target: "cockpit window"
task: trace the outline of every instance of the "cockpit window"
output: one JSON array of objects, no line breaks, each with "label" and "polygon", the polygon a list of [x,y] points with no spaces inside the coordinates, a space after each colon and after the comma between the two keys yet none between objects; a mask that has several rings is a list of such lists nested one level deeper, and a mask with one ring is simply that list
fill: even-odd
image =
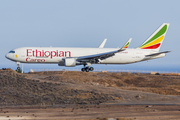
[{"label": "cockpit window", "polygon": [[8,53],[15,53],[15,51],[11,51]]}]

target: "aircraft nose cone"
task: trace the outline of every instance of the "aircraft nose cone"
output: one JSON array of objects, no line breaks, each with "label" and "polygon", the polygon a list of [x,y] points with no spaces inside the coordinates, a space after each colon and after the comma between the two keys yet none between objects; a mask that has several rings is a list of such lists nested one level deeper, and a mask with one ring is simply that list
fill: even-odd
[{"label": "aircraft nose cone", "polygon": [[10,60],[12,59],[11,55],[9,53],[5,55],[6,58]]},{"label": "aircraft nose cone", "polygon": [[6,54],[5,56],[8,60],[9,58],[9,54]]}]

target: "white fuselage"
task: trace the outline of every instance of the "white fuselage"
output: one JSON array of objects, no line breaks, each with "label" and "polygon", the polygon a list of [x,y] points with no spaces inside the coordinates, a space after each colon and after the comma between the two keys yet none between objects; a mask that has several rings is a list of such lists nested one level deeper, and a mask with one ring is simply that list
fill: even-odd
[{"label": "white fuselage", "polygon": [[[19,48],[12,50],[16,52],[12,53],[8,53],[6,56],[6,58],[16,62],[27,63],[57,63],[55,64],[62,62],[64,58],[69,58],[67,57],[75,58],[91,55],[97,54],[114,51],[120,49],[118,48],[68,48],[50,47],[22,47],[24,48]],[[146,57],[146,55],[152,54],[157,52],[151,50],[135,49],[127,49],[125,50],[117,53],[116,52],[114,56],[107,58],[98,63],[101,64],[124,64],[133,63],[156,58],[164,57],[165,55],[164,53],[156,56],[154,57]]]}]

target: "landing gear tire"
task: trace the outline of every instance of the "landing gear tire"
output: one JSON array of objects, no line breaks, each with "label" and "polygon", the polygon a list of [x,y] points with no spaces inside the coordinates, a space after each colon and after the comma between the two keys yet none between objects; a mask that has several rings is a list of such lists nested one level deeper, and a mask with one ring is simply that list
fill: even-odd
[{"label": "landing gear tire", "polygon": [[89,70],[92,71],[95,69],[92,67],[90,67]]},{"label": "landing gear tire", "polygon": [[19,73],[22,73],[22,71],[20,67],[17,67],[16,71]]},{"label": "landing gear tire", "polygon": [[87,70],[84,68],[82,68],[81,71],[83,71],[83,72]]},{"label": "landing gear tire", "polygon": [[86,72],[89,72],[89,68],[87,67],[85,68]]}]

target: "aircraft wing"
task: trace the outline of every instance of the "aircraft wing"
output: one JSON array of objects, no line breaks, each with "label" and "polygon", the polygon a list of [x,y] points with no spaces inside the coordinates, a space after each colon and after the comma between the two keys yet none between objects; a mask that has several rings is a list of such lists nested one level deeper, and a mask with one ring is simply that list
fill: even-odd
[{"label": "aircraft wing", "polygon": [[99,59],[102,60],[115,55],[116,52],[119,52],[117,51],[111,51],[113,52],[108,52],[104,53],[91,55],[79,57],[78,56],[77,61],[82,61],[80,62],[85,61],[87,62],[88,60],[89,62],[93,61],[91,62],[96,61]]},{"label": "aircraft wing", "polygon": [[97,62],[98,60],[102,60],[110,57],[115,55],[115,53],[120,52],[126,50],[127,46],[126,48],[127,44],[129,45],[129,43],[130,43],[132,39],[129,39],[123,47],[115,51],[108,52],[97,54],[90,55],[86,56],[82,56],[77,58],[77,61],[84,62]]},{"label": "aircraft wing", "polygon": [[148,57],[159,55],[163,53],[167,53],[172,51],[163,51],[165,52],[160,52],[148,55],[145,56]]}]

